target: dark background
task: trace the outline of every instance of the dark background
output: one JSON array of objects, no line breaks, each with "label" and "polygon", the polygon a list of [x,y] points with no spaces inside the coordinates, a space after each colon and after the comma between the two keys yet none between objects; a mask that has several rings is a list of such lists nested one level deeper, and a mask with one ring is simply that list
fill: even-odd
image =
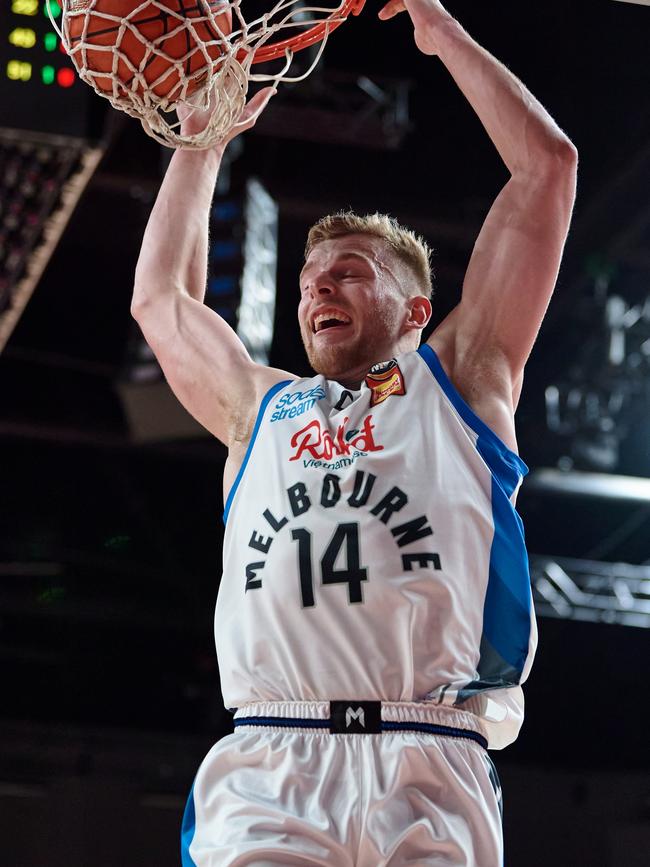
[{"label": "dark background", "polygon": [[[0,863],[12,866],[177,864],[177,832],[186,793],[203,754],[231,725],[223,708],[212,642],[212,614],[220,576],[223,446],[203,435],[140,443],[134,439],[120,394],[137,332],[128,312],[135,260],[166,157],[132,119],[118,125],[113,117],[111,143],[0,362],[1,517],[0,550],[0,824]],[[549,0],[543,3],[456,0],[446,4],[473,36],[522,78],[580,150],[580,176],[575,218],[554,300],[528,367],[518,421],[520,452],[532,470],[566,459],[568,442],[546,430],[543,389],[562,378],[603,325],[593,282],[613,270],[617,292],[637,304],[650,289],[648,58],[650,9],[609,0]],[[372,4],[331,38],[320,75],[276,97],[278,106],[307,94],[321,99],[327,72],[411,81],[410,131],[395,151],[282,138],[260,124],[232,165],[232,191],[254,174],[280,205],[278,291],[272,365],[299,373],[307,372],[296,323],[297,281],[306,230],[322,214],[341,207],[388,212],[423,233],[435,249],[436,292],[434,325],[456,304],[474,238],[507,173],[478,121],[440,62],[417,53],[406,16],[389,23],[376,22]],[[646,864],[650,843],[650,788],[646,690],[650,632],[641,628],[540,618],[540,648],[527,694],[527,719],[519,741],[496,759],[505,790],[507,861],[512,867]],[[642,563],[650,561],[649,506],[536,494],[523,487],[519,503],[531,553]],[[650,478],[648,407],[644,405],[621,442],[615,472]]]}]

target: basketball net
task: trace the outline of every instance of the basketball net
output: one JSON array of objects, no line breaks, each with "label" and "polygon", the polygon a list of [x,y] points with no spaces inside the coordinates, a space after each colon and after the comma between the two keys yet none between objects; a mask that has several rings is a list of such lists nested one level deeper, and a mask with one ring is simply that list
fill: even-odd
[{"label": "basketball net", "polygon": [[[88,24],[97,0],[63,0],[63,24],[60,30],[50,10],[50,0],[45,1],[50,20],[82,79],[116,108],[140,120],[146,133],[161,143],[174,148],[205,149],[221,141],[235,128],[245,106],[250,82],[274,83],[297,82],[306,78],[318,64],[331,31],[353,14],[360,12],[366,0],[343,0],[336,9],[301,5],[301,0],[278,0],[270,11],[249,22],[244,19],[241,9],[242,0],[224,0],[213,12],[208,3],[197,0],[201,14],[187,19],[156,0],[134,1],[133,9],[124,18],[101,12],[102,27],[115,30],[115,44],[104,46],[89,41]],[[140,31],[134,21],[143,10],[152,7],[175,19],[173,33],[189,30],[187,44],[193,46],[183,58],[173,58],[166,54],[159,43],[169,38],[169,33],[151,42]],[[166,117],[181,101],[200,111],[211,110],[210,118],[204,130],[198,134],[182,135],[179,122]],[[306,71],[296,77],[289,75],[295,51],[320,41],[318,52]],[[140,41],[144,51],[137,68],[120,47],[126,33]],[[112,53],[111,70],[99,72],[88,67],[87,56],[88,51]],[[157,96],[153,88],[163,83],[172,69],[179,82],[171,90],[173,98]],[[146,81],[144,71],[155,57],[163,58],[166,68],[155,81]],[[252,64],[273,61],[280,66],[275,72],[252,73]],[[70,20],[78,16],[83,17],[78,38],[70,39]],[[225,34],[218,23],[229,9],[232,16],[232,31]],[[298,30],[302,32],[273,45],[267,44],[278,33]],[[204,56],[199,70],[188,74],[187,69],[198,66],[187,61],[198,51]],[[215,37],[210,42],[198,37],[196,29],[205,24]],[[128,87],[118,76],[118,70],[130,72]],[[207,32],[204,25],[198,32]]]}]

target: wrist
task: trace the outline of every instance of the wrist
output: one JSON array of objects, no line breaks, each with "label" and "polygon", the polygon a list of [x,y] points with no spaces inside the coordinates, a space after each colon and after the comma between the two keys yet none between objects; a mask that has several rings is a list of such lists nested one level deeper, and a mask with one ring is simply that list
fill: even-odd
[{"label": "wrist", "polygon": [[441,8],[427,23],[427,35],[429,39],[436,47],[439,55],[453,47],[457,40],[460,34],[466,33],[462,27],[454,17],[444,9]]},{"label": "wrist", "polygon": [[205,173],[216,178],[222,161],[225,145],[219,142],[218,144],[205,149],[185,148],[181,147],[176,150],[172,157],[172,161],[185,167],[190,171],[193,177],[197,178],[200,172],[205,180]]},{"label": "wrist", "polygon": [[427,55],[440,55],[452,41],[455,33],[462,32],[461,26],[451,14],[440,4],[431,0],[402,0],[413,22],[415,33],[415,41],[419,49]]}]

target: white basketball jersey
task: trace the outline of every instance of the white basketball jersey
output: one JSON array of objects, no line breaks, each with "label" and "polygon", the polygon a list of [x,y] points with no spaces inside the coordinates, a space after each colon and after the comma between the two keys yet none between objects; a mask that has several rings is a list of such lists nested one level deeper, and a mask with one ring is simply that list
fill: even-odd
[{"label": "white basketball jersey", "polygon": [[475,415],[450,382],[431,347],[426,346],[374,368],[357,391],[319,376],[276,384],[264,397],[244,461],[228,497],[225,513],[224,569],[215,614],[216,645],[225,706],[235,708],[252,701],[360,699],[391,701],[431,701],[472,711],[493,749],[514,741],[524,716],[521,684],[528,675],[537,641],[522,523],[513,505],[527,466]]}]

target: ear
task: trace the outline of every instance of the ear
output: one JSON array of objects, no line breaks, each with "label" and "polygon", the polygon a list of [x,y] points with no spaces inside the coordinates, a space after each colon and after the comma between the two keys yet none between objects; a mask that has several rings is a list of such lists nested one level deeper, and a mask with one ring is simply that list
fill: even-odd
[{"label": "ear", "polygon": [[421,330],[427,325],[432,313],[432,306],[430,301],[426,296],[418,295],[408,300],[409,313],[404,325],[409,329],[416,329]]}]

